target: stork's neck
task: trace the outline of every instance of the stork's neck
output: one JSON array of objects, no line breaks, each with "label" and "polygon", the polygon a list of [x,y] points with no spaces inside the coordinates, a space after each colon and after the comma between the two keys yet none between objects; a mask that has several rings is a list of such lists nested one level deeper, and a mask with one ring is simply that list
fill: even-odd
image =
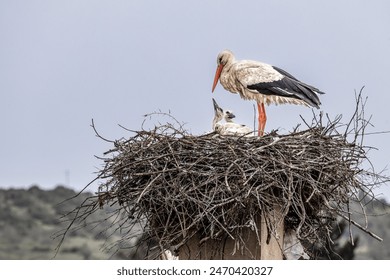
[{"label": "stork's neck", "polygon": [[224,89],[232,93],[237,93],[240,91],[239,90],[236,85],[235,80],[235,60],[231,60],[233,61],[230,61],[223,67],[220,78],[220,82]]},{"label": "stork's neck", "polygon": [[219,120],[218,116],[215,116],[212,123],[212,128],[214,132],[216,130],[216,126],[220,119]]},{"label": "stork's neck", "polygon": [[228,123],[234,123],[233,119],[229,118],[225,118],[225,121]]}]

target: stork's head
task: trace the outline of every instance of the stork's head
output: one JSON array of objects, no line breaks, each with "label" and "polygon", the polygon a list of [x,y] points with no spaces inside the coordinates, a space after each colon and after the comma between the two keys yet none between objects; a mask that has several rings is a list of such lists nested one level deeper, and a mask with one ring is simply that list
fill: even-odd
[{"label": "stork's head", "polygon": [[218,129],[216,129],[222,125],[218,123],[222,120],[225,120],[225,122],[233,122],[233,120],[235,117],[235,116],[231,110],[223,110],[217,103],[214,98],[212,98],[213,102],[215,115],[213,121],[212,127],[214,131],[218,131]]},{"label": "stork's head", "polygon": [[235,116],[232,111],[228,110],[227,109],[224,113],[224,117],[226,122],[233,122],[233,120],[235,117]]},{"label": "stork's head", "polygon": [[234,60],[234,56],[232,52],[229,50],[225,50],[220,53],[219,54],[217,58],[217,64],[218,66],[216,72],[212,89],[212,93],[213,92],[217,84],[221,74],[223,68],[226,64],[230,63]]}]

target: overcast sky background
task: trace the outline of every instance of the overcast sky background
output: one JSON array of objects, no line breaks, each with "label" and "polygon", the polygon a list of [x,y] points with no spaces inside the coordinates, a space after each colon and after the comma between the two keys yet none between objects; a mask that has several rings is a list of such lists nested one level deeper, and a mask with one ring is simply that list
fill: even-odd
[{"label": "overcast sky background", "polygon": [[[223,107],[234,111],[238,122],[253,125],[253,102],[241,100],[239,96],[226,92],[219,84],[212,95],[211,88],[215,72],[217,54],[224,49],[231,49],[238,59],[252,59],[266,62],[286,70],[298,78],[327,92],[321,98],[323,111],[333,117],[341,113],[347,122],[355,107],[354,91],[365,85],[364,93],[368,98],[365,114],[372,115],[373,126],[368,132],[390,131],[389,103],[390,99],[389,81],[390,57],[390,1],[254,1],[193,1],[171,0],[161,1],[37,0],[0,0],[0,187],[27,187],[36,184],[44,188],[52,188],[59,184],[69,184],[79,190],[93,179],[102,162],[94,158],[112,147],[96,137],[90,125],[92,117],[100,133],[110,140],[131,135],[117,124],[135,130],[140,129],[145,114],[159,110],[171,113],[195,135],[210,131],[213,116],[212,97]],[[311,109],[302,106],[285,105],[267,107],[268,120],[266,131],[279,128],[284,134],[301,122],[300,115],[311,120]],[[390,162],[389,134],[366,136],[366,145],[377,147],[379,151],[371,151],[370,158],[377,170],[385,169]],[[379,190],[390,198],[390,186]],[[150,120],[147,125],[166,120],[157,118]],[[98,188],[96,182],[90,190]]]}]

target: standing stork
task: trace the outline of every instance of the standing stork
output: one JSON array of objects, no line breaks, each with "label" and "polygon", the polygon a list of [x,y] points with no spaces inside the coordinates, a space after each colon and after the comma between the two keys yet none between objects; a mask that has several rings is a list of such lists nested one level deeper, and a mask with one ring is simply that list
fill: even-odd
[{"label": "standing stork", "polygon": [[265,63],[249,60],[236,61],[232,52],[228,50],[224,50],[217,56],[217,68],[212,89],[213,93],[219,79],[222,86],[227,90],[233,93],[239,93],[241,98],[253,100],[257,101],[259,126],[258,129],[258,135],[263,137],[266,121],[267,119],[264,104],[284,104],[286,103],[304,105],[319,108],[320,102],[318,94],[325,94],[314,87],[300,81],[287,72],[277,67]]}]

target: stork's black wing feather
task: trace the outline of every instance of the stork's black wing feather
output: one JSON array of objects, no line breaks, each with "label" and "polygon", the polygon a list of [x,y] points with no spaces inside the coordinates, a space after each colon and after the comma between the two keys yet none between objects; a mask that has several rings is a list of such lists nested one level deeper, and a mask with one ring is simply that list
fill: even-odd
[{"label": "stork's black wing feather", "polygon": [[317,108],[318,108],[321,103],[317,95],[319,93],[323,93],[316,88],[312,86],[306,84],[300,81],[293,76],[287,72],[279,68],[273,66],[274,69],[284,76],[282,79],[269,82],[259,83],[246,86],[250,89],[258,91],[260,93],[267,95],[275,95],[303,100],[308,104]]},{"label": "stork's black wing feather", "polygon": [[286,71],[278,67],[274,66],[272,66],[273,68],[281,74],[285,76],[290,78],[291,79],[295,80],[296,81],[300,81],[292,75]]},{"label": "stork's black wing feather", "polygon": [[298,83],[305,87],[309,88],[319,94],[326,94],[318,89],[312,86],[304,83],[299,80],[286,71],[278,67],[274,66],[272,66],[273,68],[281,74],[291,79],[296,81]]}]

